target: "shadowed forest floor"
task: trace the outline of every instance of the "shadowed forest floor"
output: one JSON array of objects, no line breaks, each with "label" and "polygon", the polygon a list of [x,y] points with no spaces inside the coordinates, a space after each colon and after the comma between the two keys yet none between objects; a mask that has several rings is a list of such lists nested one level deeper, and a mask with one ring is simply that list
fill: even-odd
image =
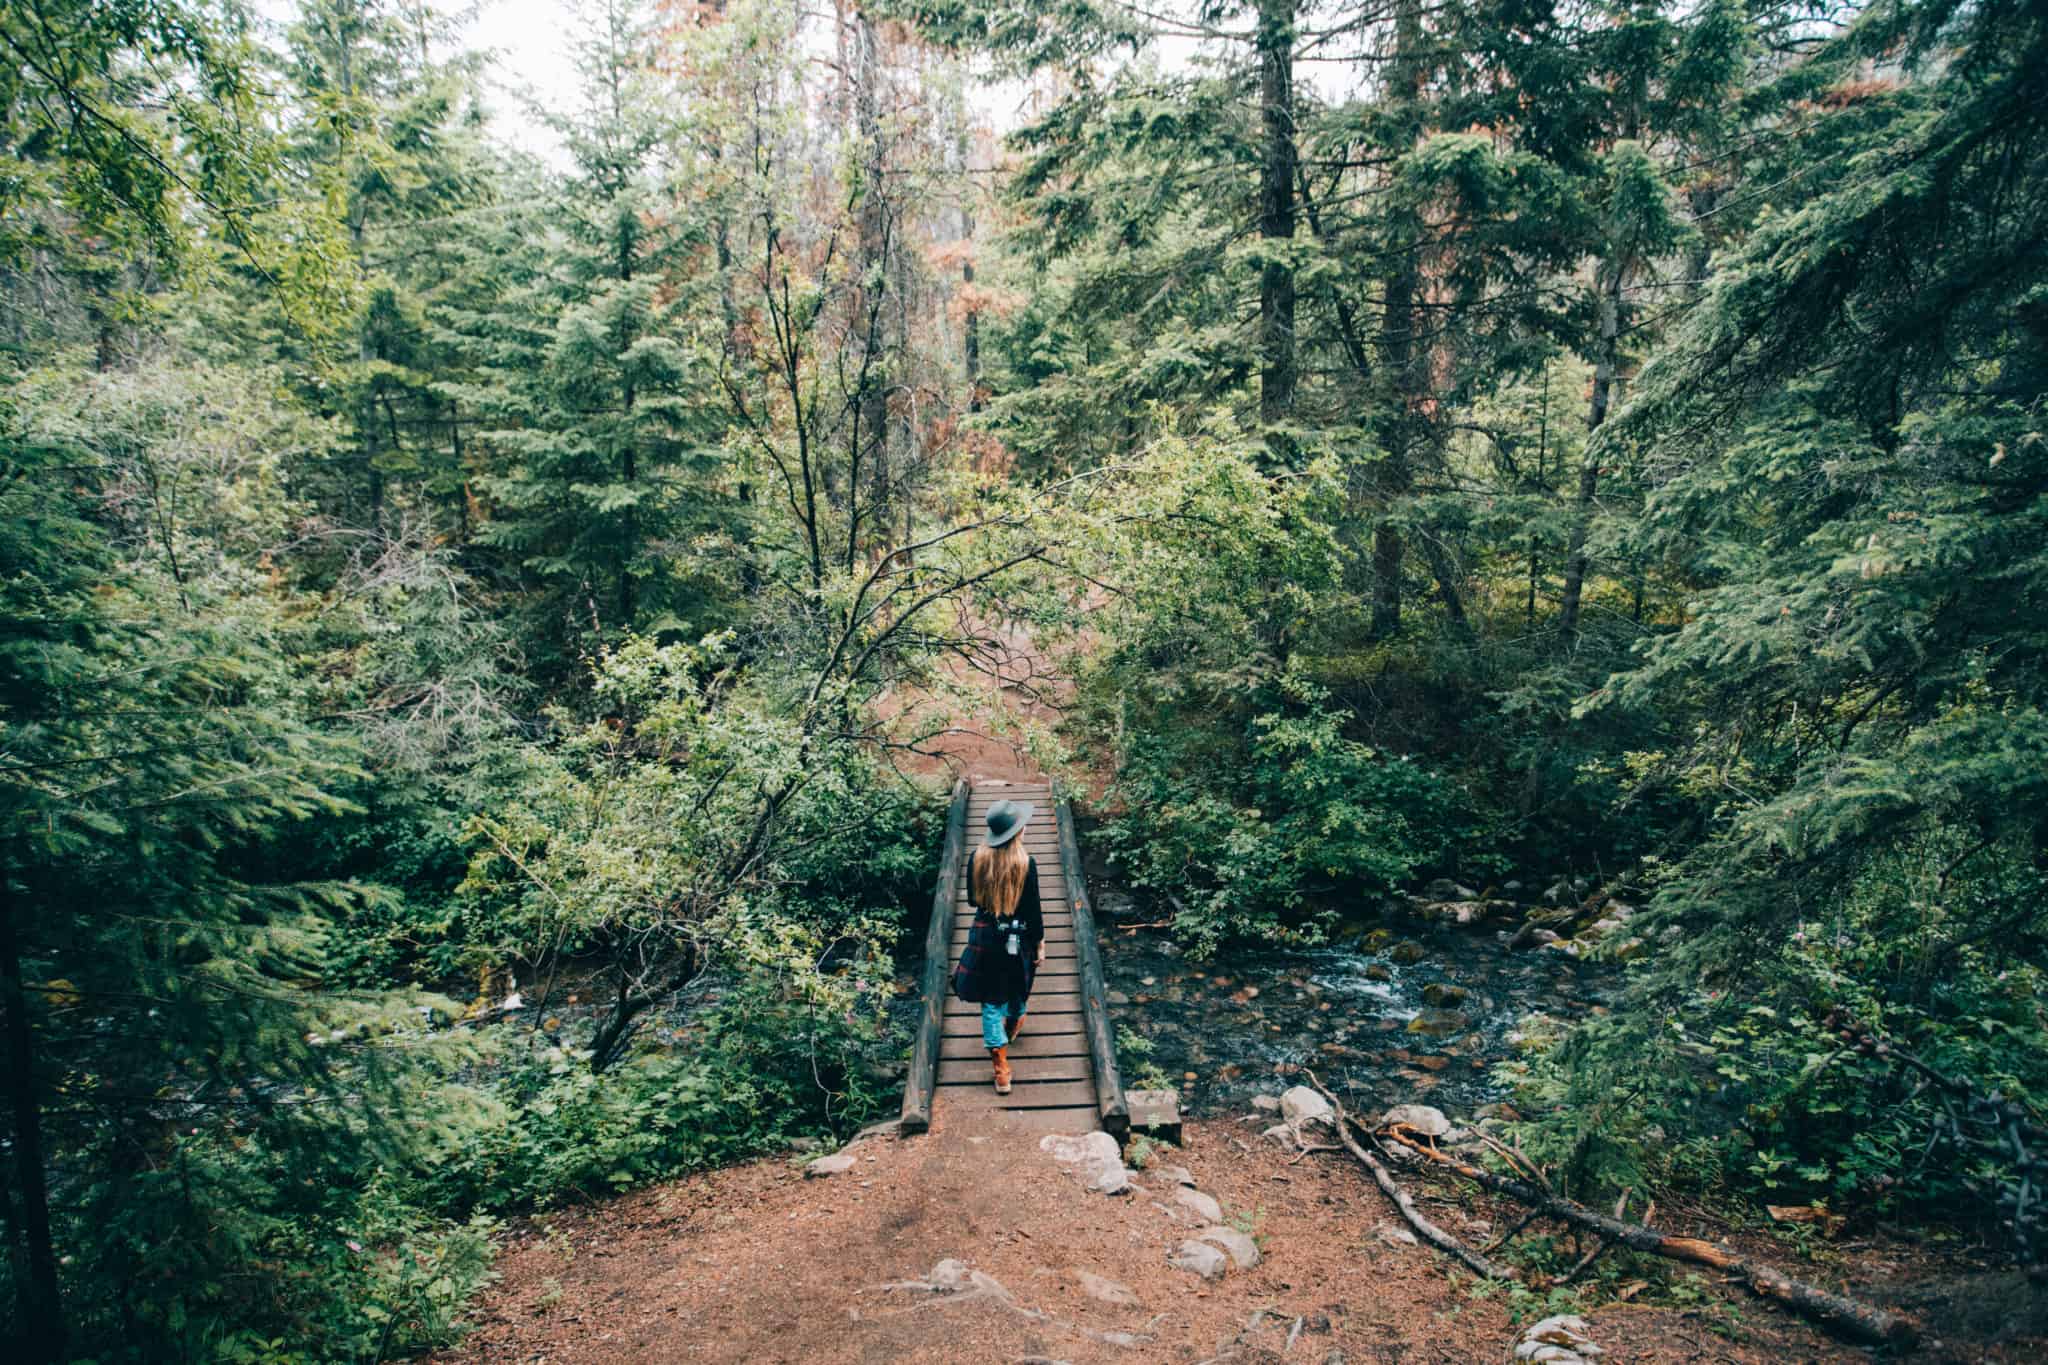
[{"label": "shadowed forest floor", "polygon": [[[1446,1275],[1433,1253],[1382,1241],[1378,1230],[1398,1222],[1394,1211],[1350,1161],[1320,1153],[1292,1163],[1248,1123],[1220,1120],[1191,1125],[1185,1149],[1164,1151],[1222,1204],[1226,1221],[1252,1229],[1265,1250],[1261,1264],[1212,1283],[1166,1265],[1166,1253],[1199,1224],[1154,1185],[1120,1198],[1088,1193],[1025,1136],[976,1140],[939,1129],[921,1138],[858,1143],[853,1171],[811,1180],[794,1161],[758,1161],[656,1187],[602,1205],[522,1222],[507,1241],[501,1280],[479,1305],[479,1331],[442,1362],[837,1361],[1092,1361],[1465,1362],[1505,1360],[1518,1332],[1507,1304]],[[1690,1307],[1616,1303],[1588,1315],[1605,1362],[1848,1361],[1870,1358],[1731,1288],[1710,1285]],[[1899,1297],[1933,1308],[1945,1293],[1928,1258],[1903,1246],[1864,1244],[1853,1253],[1851,1287],[1911,1283]],[[1514,1214],[1411,1177],[1411,1187],[1437,1221],[1475,1239]],[[1941,1340],[1939,1313],[1930,1315],[1937,1329],[1914,1360],[2039,1361],[2048,1337],[1965,1344]],[[995,1278],[1014,1300],[952,1299],[906,1287],[948,1257]],[[1079,1271],[1114,1279],[1137,1300],[1121,1307],[1088,1296]],[[1101,1339],[1119,1331],[1143,1338],[1128,1346]]]}]

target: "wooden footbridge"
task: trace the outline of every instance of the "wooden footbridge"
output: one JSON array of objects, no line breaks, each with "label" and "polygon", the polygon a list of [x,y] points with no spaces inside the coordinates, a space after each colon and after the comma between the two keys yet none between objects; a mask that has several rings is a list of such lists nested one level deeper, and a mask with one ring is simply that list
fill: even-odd
[{"label": "wooden footbridge", "polygon": [[[936,1121],[949,1130],[977,1132],[1010,1129],[1075,1132],[1103,1128],[1123,1138],[1128,1126],[1096,935],[1070,804],[1049,785],[962,779],[954,789],[928,931],[921,985],[923,1003],[902,1112],[902,1130],[921,1133]],[[1045,960],[1034,984],[1026,1021],[1008,1055],[1015,1075],[1010,1095],[994,1092],[989,1055],[981,1040],[979,1008],[951,996],[950,982],[974,914],[968,902],[966,873],[970,852],[980,841],[991,805],[1005,799],[1034,803],[1038,811],[1020,838],[1037,864],[1046,935]]]}]

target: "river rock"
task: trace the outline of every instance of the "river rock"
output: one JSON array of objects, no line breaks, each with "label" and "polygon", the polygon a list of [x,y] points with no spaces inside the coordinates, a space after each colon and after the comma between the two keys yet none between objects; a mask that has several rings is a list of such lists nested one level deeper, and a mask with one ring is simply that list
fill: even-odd
[{"label": "river rock", "polygon": [[1374,929],[1363,937],[1361,944],[1362,949],[1370,954],[1386,950],[1395,940],[1394,932],[1384,927]]},{"label": "river rock", "polygon": [[1423,1009],[1407,1024],[1407,1031],[1414,1034],[1433,1037],[1449,1036],[1464,1031],[1469,1022],[1463,1014],[1453,1010],[1437,1009]]},{"label": "river rock", "polygon": [[1446,1008],[1453,1007],[1463,1003],[1467,999],[1468,991],[1463,987],[1446,983],[1430,983],[1423,988],[1422,997],[1426,1004],[1433,1007]]},{"label": "river rock", "polygon": [[1252,1237],[1237,1229],[1221,1225],[1208,1227],[1196,1234],[1197,1239],[1215,1245],[1225,1252],[1237,1269],[1247,1270],[1256,1266],[1262,1258],[1260,1251]]},{"label": "river rock", "polygon": [[1513,1353],[1516,1360],[1532,1362],[1536,1365],[1587,1365],[1604,1351],[1591,1340],[1586,1322],[1576,1315],[1556,1315],[1534,1324],[1520,1336]]},{"label": "river rock", "polygon": [[1168,1257],[1168,1264],[1172,1267],[1192,1272],[1207,1280],[1220,1279],[1226,1272],[1228,1264],[1225,1254],[1215,1246],[1199,1240],[1185,1240]]},{"label": "river rock", "polygon": [[1422,960],[1426,955],[1426,951],[1421,944],[1413,940],[1404,940],[1393,945],[1388,951],[1388,955],[1393,962],[1403,965],[1412,965]]},{"label": "river rock", "polygon": [[1137,1307],[1141,1304],[1138,1296],[1128,1287],[1118,1282],[1090,1271],[1076,1268],[1070,1273],[1085,1294],[1102,1302],[1121,1307]]},{"label": "river rock", "polygon": [[1220,1204],[1211,1196],[1193,1187],[1183,1186],[1175,1190],[1173,1196],[1176,1203],[1194,1212],[1206,1221],[1212,1223],[1220,1222],[1222,1215]]},{"label": "river rock", "polygon": [[1452,1130],[1452,1124],[1443,1112],[1431,1106],[1412,1104],[1391,1107],[1381,1115],[1377,1127],[1384,1128],[1396,1125],[1405,1125],[1427,1137],[1436,1138],[1445,1136]]},{"label": "river rock", "polygon": [[1438,878],[1427,884],[1423,892],[1425,898],[1440,901],[1469,901],[1475,899],[1478,893],[1447,878]]},{"label": "river rock", "polygon": [[1309,1122],[1333,1122],[1335,1113],[1328,1101],[1318,1092],[1307,1086],[1294,1086],[1280,1096],[1281,1113],[1289,1124],[1296,1126]]},{"label": "river rock", "polygon": [[1383,983],[1392,981],[1394,975],[1390,967],[1383,963],[1374,962],[1366,965],[1363,971],[1364,976],[1369,980]]},{"label": "river rock", "polygon": [[805,1172],[807,1178],[819,1178],[842,1174],[852,1169],[857,1164],[857,1158],[850,1150],[814,1159],[806,1165]]}]

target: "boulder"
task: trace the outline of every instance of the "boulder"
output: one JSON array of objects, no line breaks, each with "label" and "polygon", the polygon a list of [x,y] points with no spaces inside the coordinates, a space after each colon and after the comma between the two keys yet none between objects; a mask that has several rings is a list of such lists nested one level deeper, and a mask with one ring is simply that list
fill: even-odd
[{"label": "boulder", "polygon": [[853,1169],[857,1162],[857,1157],[850,1151],[844,1151],[814,1159],[805,1166],[806,1178],[821,1178],[841,1174]]},{"label": "boulder", "polygon": [[1115,1137],[1107,1132],[1097,1131],[1079,1136],[1049,1134],[1041,1139],[1040,1148],[1078,1179],[1092,1192],[1108,1195],[1126,1194],[1131,1190],[1131,1173],[1125,1169],[1120,1148]]},{"label": "boulder", "polygon": [[1403,965],[1412,965],[1422,960],[1426,955],[1426,951],[1421,944],[1413,940],[1404,940],[1393,945],[1388,951],[1389,958],[1396,963]]},{"label": "boulder", "polygon": [[1469,901],[1475,899],[1479,893],[1446,878],[1438,878],[1427,884],[1423,892],[1424,898],[1441,901]]},{"label": "boulder", "polygon": [[1213,1197],[1195,1188],[1183,1186],[1174,1190],[1173,1199],[1179,1205],[1192,1211],[1199,1217],[1210,1223],[1220,1222],[1222,1215],[1221,1207]]},{"label": "boulder", "polygon": [[1128,1287],[1118,1282],[1090,1271],[1076,1268],[1070,1273],[1085,1294],[1099,1301],[1120,1307],[1137,1307],[1141,1304],[1138,1296]]},{"label": "boulder", "polygon": [[1396,1125],[1405,1125],[1427,1137],[1437,1138],[1445,1136],[1451,1131],[1452,1125],[1446,1115],[1434,1107],[1414,1104],[1405,1104],[1390,1108],[1381,1115],[1377,1127],[1384,1128]]},{"label": "boulder", "polygon": [[1221,1225],[1208,1227],[1196,1234],[1197,1239],[1214,1245],[1223,1250],[1237,1269],[1247,1270],[1256,1266],[1262,1258],[1260,1251],[1252,1237],[1237,1229]]},{"label": "boulder", "polygon": [[1168,1257],[1168,1264],[1175,1268],[1192,1272],[1207,1280],[1221,1279],[1229,1266],[1225,1253],[1209,1243],[1197,1240],[1185,1240]]},{"label": "boulder", "polygon": [[1257,1095],[1251,1101],[1253,1108],[1257,1111],[1267,1113],[1278,1113],[1281,1109],[1281,1102],[1278,1096],[1264,1095]]},{"label": "boulder", "polygon": [[1364,974],[1367,979],[1377,982],[1390,982],[1393,978],[1393,973],[1390,967],[1385,964],[1376,962],[1368,964],[1364,969]]},{"label": "boulder", "polygon": [[1329,1102],[1317,1091],[1307,1086],[1295,1086],[1284,1092],[1280,1099],[1281,1113],[1288,1123],[1295,1126],[1314,1121],[1334,1122],[1334,1112]]}]

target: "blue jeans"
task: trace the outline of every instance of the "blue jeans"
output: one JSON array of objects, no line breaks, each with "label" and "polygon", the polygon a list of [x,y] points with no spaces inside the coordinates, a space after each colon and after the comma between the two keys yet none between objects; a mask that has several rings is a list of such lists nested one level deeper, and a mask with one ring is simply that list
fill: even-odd
[{"label": "blue jeans", "polygon": [[985,1046],[991,1049],[1007,1046],[1010,1033],[1022,1020],[1025,1011],[1022,1005],[1014,1006],[1002,1003],[984,1003],[981,1007],[981,1026]]}]

